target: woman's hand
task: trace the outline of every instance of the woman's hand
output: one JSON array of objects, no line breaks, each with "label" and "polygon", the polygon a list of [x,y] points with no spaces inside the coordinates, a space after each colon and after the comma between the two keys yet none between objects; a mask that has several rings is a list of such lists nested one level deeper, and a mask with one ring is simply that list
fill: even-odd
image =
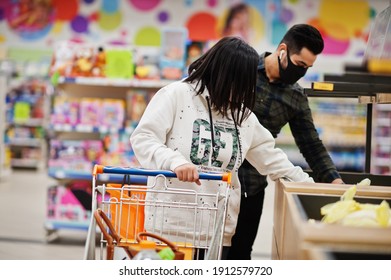
[{"label": "woman's hand", "polygon": [[178,166],[174,171],[175,174],[176,172],[177,177],[180,181],[187,182],[194,182],[198,185],[201,185],[201,183],[199,179],[199,174],[195,165],[189,163]]}]

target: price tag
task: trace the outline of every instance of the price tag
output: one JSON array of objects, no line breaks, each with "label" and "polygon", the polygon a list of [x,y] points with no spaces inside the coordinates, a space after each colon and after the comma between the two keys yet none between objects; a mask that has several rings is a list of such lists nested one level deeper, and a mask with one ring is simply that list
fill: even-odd
[{"label": "price tag", "polygon": [[333,91],[334,89],[334,84],[330,83],[319,82],[315,82],[312,84],[312,88],[316,90],[318,90]]}]

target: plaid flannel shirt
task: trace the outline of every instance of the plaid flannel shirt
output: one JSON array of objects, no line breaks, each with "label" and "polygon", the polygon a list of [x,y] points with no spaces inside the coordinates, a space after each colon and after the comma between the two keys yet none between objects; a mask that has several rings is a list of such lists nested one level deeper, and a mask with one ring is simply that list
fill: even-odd
[{"label": "plaid flannel shirt", "polygon": [[[314,125],[312,116],[307,97],[304,93],[303,88],[296,83],[292,85],[280,83],[270,83],[266,75],[264,62],[266,56],[271,53],[263,53],[260,57],[258,68],[258,74],[256,90],[256,103],[253,111],[262,125],[270,131],[275,139],[283,127],[288,122],[296,144],[312,171],[314,180],[318,182],[323,182],[330,183],[335,179],[340,177],[333,162],[324,146]],[[239,178],[241,183],[242,195],[245,191],[248,195],[253,195],[257,193],[267,186],[266,177],[259,174],[257,170],[245,161],[239,170]]]}]

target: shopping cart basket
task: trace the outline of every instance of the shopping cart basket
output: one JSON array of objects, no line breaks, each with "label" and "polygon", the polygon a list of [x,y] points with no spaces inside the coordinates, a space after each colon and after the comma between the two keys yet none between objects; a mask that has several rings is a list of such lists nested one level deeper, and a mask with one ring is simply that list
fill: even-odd
[{"label": "shopping cart basket", "polygon": [[102,233],[104,239],[100,240],[105,242],[106,250],[106,259],[111,260],[115,259],[115,251],[116,247],[124,249],[122,250],[123,257],[118,259],[133,259],[142,249],[141,242],[151,242],[143,240],[143,237],[150,237],[160,242],[160,249],[156,245],[155,250],[158,252],[162,250],[161,246],[168,246],[172,251],[174,256],[173,259],[178,260],[185,260],[185,253],[179,250],[177,246],[173,243],[165,239],[158,235],[152,233],[146,232],[141,232],[137,233],[136,240],[138,242],[133,244],[128,242],[128,239],[123,239],[116,231],[108,216],[102,211],[99,207],[94,213],[95,219]]},{"label": "shopping cart basket", "polygon": [[[119,237],[110,241],[116,248],[137,245],[136,235],[140,232],[148,232],[159,236],[175,244],[185,255],[185,259],[221,259],[222,246],[230,187],[230,173],[200,173],[201,186],[195,189],[186,187],[187,183],[183,183],[183,188],[170,187],[170,179],[176,177],[175,173],[168,171],[95,165],[93,173],[92,186],[93,187],[92,208],[93,213],[99,208],[108,218],[112,228],[107,227],[105,233],[115,232]],[[128,183],[120,184],[112,184],[108,183],[97,185],[99,174],[120,174],[129,179],[132,175],[149,177],[148,185],[137,185]],[[95,215],[91,219],[85,249],[85,259],[96,259],[96,219],[101,219]],[[100,242],[99,259],[106,259],[108,254],[105,248],[108,244],[107,234],[101,234]],[[219,182],[217,188],[215,183],[213,188],[207,186],[211,180]],[[98,206],[97,197],[98,193],[102,195]],[[168,246],[163,242],[157,246]]]}]

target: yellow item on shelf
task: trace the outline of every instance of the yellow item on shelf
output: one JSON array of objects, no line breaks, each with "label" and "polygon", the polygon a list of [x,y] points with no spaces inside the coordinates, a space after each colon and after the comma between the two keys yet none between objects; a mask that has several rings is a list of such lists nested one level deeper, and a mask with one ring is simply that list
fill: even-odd
[{"label": "yellow item on shelf", "polygon": [[379,207],[376,208],[376,219],[380,226],[385,227],[389,226],[390,224],[391,213],[389,204],[385,201],[382,201],[382,202]]},{"label": "yellow item on shelf", "polygon": [[368,186],[372,183],[371,182],[369,178],[366,178],[364,179],[357,184],[359,186]]},{"label": "yellow item on shelf", "polygon": [[367,61],[367,67],[368,71],[372,73],[376,73],[391,74],[391,59],[387,59],[381,58],[378,59],[372,58]]},{"label": "yellow item on shelf", "polygon": [[313,82],[313,84],[312,88],[316,90],[318,90],[333,91],[334,89],[334,85],[333,83],[319,82]]},{"label": "yellow item on shelf", "polygon": [[353,200],[353,199],[355,195],[357,190],[357,186],[355,185],[351,187],[346,191],[344,193],[341,197],[341,201],[344,201]]},{"label": "yellow item on shelf", "polygon": [[354,197],[356,193],[357,186],[370,185],[370,179],[364,179],[359,183],[346,190],[339,201],[325,205],[320,210],[322,217],[323,215],[322,222],[332,224],[334,223],[349,226],[379,227],[391,227],[391,212],[389,204],[384,199],[379,205],[367,203],[360,203],[355,201]]},{"label": "yellow item on shelf", "polygon": [[321,214],[324,215],[322,222],[327,223],[335,223],[341,220],[350,213],[354,212],[358,209],[357,204],[354,200],[343,200],[336,202],[337,203],[328,204],[324,207],[321,208]]}]

